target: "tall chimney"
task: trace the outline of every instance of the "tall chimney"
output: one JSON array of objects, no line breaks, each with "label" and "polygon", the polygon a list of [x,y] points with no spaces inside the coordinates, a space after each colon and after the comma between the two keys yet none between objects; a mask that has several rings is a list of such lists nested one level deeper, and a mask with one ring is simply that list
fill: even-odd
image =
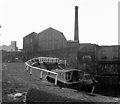
[{"label": "tall chimney", "polygon": [[[118,3],[118,45],[120,45],[120,0]],[[120,57],[120,53],[119,55],[120,51],[120,48],[118,48],[118,58]]]},{"label": "tall chimney", "polygon": [[76,42],[77,40],[79,44],[79,35],[78,22],[78,6],[75,6],[75,22],[74,35],[74,39]]}]

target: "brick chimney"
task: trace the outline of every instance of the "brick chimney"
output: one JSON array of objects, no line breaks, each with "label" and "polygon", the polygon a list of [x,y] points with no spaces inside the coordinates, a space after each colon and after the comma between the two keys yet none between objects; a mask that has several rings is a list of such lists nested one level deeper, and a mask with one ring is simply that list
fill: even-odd
[{"label": "brick chimney", "polygon": [[77,40],[79,44],[79,35],[78,22],[78,6],[75,6],[75,22],[74,35],[74,39],[76,42]]}]

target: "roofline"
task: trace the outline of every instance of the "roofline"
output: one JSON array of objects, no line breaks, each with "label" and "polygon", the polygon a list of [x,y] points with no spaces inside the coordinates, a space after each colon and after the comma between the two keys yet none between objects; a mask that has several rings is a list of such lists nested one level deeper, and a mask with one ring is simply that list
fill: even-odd
[{"label": "roofline", "polygon": [[34,34],[38,35],[39,34],[35,32],[31,32],[31,33],[23,37],[24,38],[28,37],[29,36]]},{"label": "roofline", "polygon": [[65,39],[67,41],[66,37],[64,36],[63,32],[59,31],[58,30],[51,27],[48,28],[38,33],[38,35],[47,30],[48,29],[52,29],[60,33],[61,33],[61,34]]},{"label": "roofline", "polygon": [[103,46],[98,46],[101,47],[120,47],[120,45],[101,45]]}]

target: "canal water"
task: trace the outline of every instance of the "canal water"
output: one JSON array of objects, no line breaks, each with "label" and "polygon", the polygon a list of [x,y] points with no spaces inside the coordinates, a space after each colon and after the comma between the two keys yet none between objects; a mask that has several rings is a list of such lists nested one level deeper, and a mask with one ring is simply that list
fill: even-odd
[{"label": "canal water", "polygon": [[95,79],[99,82],[94,91],[94,93],[96,93],[107,96],[118,97],[120,96],[120,76],[116,75],[118,76],[113,75],[109,76],[105,75],[107,76],[94,76]]}]

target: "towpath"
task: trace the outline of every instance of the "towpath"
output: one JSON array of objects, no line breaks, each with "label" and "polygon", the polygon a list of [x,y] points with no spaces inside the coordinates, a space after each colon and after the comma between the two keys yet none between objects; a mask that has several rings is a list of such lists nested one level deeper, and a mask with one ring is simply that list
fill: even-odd
[{"label": "towpath", "polygon": [[[69,99],[72,99],[74,102],[75,100],[79,102],[91,102],[96,104],[100,102],[105,102],[107,104],[112,103],[110,102],[117,103],[118,103],[119,99],[118,98],[108,97],[100,95],[92,96],[89,95],[84,92],[79,92],[75,90],[71,89],[63,88],[58,87],[60,86],[53,86],[55,85],[51,83],[44,79],[40,80],[39,77],[39,71],[35,70],[34,69],[33,73],[31,77],[28,72],[26,72],[24,65],[24,63],[3,63],[2,66],[2,78],[3,84],[2,82],[3,90],[3,99],[1,100],[6,101],[11,101],[11,99],[9,99],[7,95],[8,93],[12,93],[12,91],[25,92],[29,91],[31,88],[36,89],[43,92],[51,94],[55,97],[55,96],[62,99],[61,100],[59,99],[58,101],[62,102],[63,98],[69,101]],[[45,94],[43,94],[43,97],[45,98]],[[56,99],[52,99],[53,102]],[[53,96],[49,96],[49,98],[51,97]],[[35,96],[34,97],[35,99]]]}]

